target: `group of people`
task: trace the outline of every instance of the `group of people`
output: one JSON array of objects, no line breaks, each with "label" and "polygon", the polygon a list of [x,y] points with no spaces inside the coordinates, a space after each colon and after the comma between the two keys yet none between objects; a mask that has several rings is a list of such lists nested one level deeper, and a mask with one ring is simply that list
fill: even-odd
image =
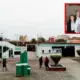
[{"label": "group of people", "polygon": [[42,55],[39,59],[39,67],[42,68],[43,63],[43,61],[46,69],[47,70],[48,70],[49,64],[49,60],[47,56],[44,58],[44,61]]},{"label": "group of people", "polygon": [[69,19],[67,23],[67,33],[79,33],[80,31],[80,11],[78,10],[76,10],[75,13],[75,15],[71,14],[69,17]]}]

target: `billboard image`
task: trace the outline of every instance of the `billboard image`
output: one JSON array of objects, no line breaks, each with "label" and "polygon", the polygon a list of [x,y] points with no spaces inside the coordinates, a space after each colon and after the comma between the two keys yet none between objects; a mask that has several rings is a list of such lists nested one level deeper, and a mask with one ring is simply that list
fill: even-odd
[{"label": "billboard image", "polygon": [[64,21],[64,27],[65,25],[64,30],[65,34],[80,34],[80,3],[65,3],[65,7],[64,12],[65,16],[64,14],[65,19],[64,17],[65,20]]}]

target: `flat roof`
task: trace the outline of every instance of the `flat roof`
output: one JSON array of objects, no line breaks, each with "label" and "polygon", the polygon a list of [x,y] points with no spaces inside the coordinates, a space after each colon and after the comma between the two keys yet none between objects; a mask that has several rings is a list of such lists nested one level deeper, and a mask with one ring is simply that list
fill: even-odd
[{"label": "flat roof", "polygon": [[51,43],[44,44],[46,43],[42,43],[38,45],[41,46],[76,46],[74,45],[80,46],[80,44],[78,43],[72,44],[74,43],[57,43],[49,44]]}]

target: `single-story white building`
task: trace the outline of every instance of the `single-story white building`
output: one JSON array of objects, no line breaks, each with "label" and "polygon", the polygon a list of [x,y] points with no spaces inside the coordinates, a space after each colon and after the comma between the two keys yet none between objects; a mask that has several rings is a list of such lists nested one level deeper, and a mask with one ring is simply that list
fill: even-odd
[{"label": "single-story white building", "polygon": [[[42,43],[37,45],[36,55],[37,55],[37,57],[40,57],[40,56],[46,57],[46,56],[49,57],[50,55],[55,53],[55,49],[61,49],[61,53],[63,57],[78,57],[77,50],[80,49],[80,44],[70,44],[70,43],[68,43],[66,44],[66,43],[53,43],[53,44],[50,44],[50,43]],[[57,51],[57,50],[56,50]],[[57,53],[57,52],[56,53]]]},{"label": "single-story white building", "polygon": [[20,53],[24,51],[25,49],[27,51],[28,55],[28,59],[32,59],[36,58],[36,45],[34,44],[28,44],[24,47],[25,46],[16,46],[13,44],[9,42],[5,41],[0,41],[0,58],[6,57],[7,58],[13,58],[11,57],[15,58],[19,58],[20,57]]},{"label": "single-story white building", "polygon": [[15,57],[19,57],[21,52],[26,48],[24,47],[22,47],[16,46],[6,41],[0,41],[0,58],[7,57],[5,58]]},{"label": "single-story white building", "polygon": [[80,44],[75,43],[77,44],[75,44],[71,43],[73,44],[69,43],[65,44],[67,43],[56,43],[50,44],[52,43],[47,43],[33,44],[27,44],[25,47],[21,46],[16,46],[8,42],[4,41],[0,41],[0,58],[4,57],[8,58],[13,57],[14,58],[18,57],[19,58],[20,57],[20,53],[24,50],[27,50],[28,55],[28,59],[34,59],[41,56],[45,57],[48,56],[48,57],[52,54],[56,53],[57,55],[58,52],[62,54],[63,57],[78,57],[77,50],[79,50],[80,48]]}]

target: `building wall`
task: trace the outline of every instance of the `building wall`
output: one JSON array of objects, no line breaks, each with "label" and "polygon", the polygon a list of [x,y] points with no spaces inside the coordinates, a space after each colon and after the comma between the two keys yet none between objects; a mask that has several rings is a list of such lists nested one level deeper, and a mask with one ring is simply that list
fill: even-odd
[{"label": "building wall", "polygon": [[20,55],[14,55],[14,58],[20,58]]},{"label": "building wall", "polygon": [[[52,46],[57,47],[58,46],[62,46],[66,47],[67,46],[76,46],[74,47],[75,49],[75,57],[78,57],[78,55],[76,51],[78,49],[80,49],[80,45],[75,44],[77,45],[73,44],[72,45],[70,44],[42,44],[37,46],[37,50],[36,53],[38,57],[43,56],[43,57],[48,56],[48,57],[52,54],[53,54]],[[44,53],[42,53],[42,50],[44,50]],[[49,53],[49,50],[51,50],[51,53]]]},{"label": "building wall", "polygon": [[[37,46],[37,52],[36,53],[38,57],[42,56],[44,57],[48,56],[46,57],[50,57],[51,54],[55,54],[54,53],[52,48],[53,44],[45,44]],[[44,50],[44,53],[41,51]],[[62,55],[61,53],[57,53],[57,54],[61,54]],[[50,53],[49,51],[50,49]],[[57,46],[58,46],[58,45],[57,44]]]},{"label": "building wall", "polygon": [[36,57],[36,52],[30,51],[27,52],[28,58],[29,59],[35,59]]},{"label": "building wall", "polygon": [[[39,46],[37,52],[38,56],[37,54],[38,57],[43,56],[44,57],[48,56],[49,58],[50,54],[51,56],[52,50],[50,46],[45,47]],[[42,50],[44,50],[44,53],[42,53]],[[51,50],[51,53],[49,53],[49,50]]]},{"label": "building wall", "polygon": [[[2,46],[2,57],[10,58],[9,57],[9,50],[12,49],[14,50],[15,47],[16,46],[6,41],[0,41],[0,46]],[[6,52],[3,53],[3,46],[5,46],[9,48]],[[13,54],[14,56],[14,53]]]},{"label": "building wall", "polygon": [[[17,52],[20,52],[21,53],[26,50],[26,47],[20,46],[15,46],[14,53]],[[20,58],[20,55],[21,54],[17,55],[14,54],[14,58]]]},{"label": "building wall", "polygon": [[2,54],[2,58],[5,57],[5,58],[9,58],[9,50],[8,50]]}]

